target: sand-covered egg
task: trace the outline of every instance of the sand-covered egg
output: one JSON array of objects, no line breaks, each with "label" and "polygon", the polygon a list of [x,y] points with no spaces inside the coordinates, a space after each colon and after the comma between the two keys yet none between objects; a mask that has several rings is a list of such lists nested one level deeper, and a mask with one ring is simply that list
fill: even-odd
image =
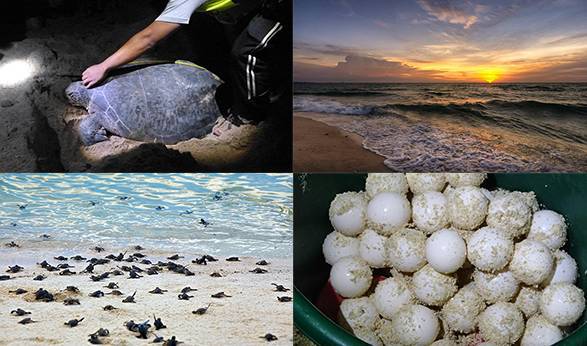
[{"label": "sand-covered egg", "polygon": [[479,316],[478,320],[479,326],[479,330],[484,339],[488,341],[492,341],[499,344],[514,344],[522,336],[525,326],[522,314],[513,303],[499,302],[486,308]]},{"label": "sand-covered egg", "polygon": [[545,286],[549,284],[564,282],[573,284],[576,280],[577,276],[577,264],[573,257],[572,258],[569,254],[562,250],[558,250],[554,252],[555,267],[550,276],[546,281]]},{"label": "sand-covered egg", "polygon": [[364,229],[366,220],[367,200],[366,196],[364,192],[344,192],[346,193],[337,194],[330,205],[329,212],[329,217],[334,229],[343,234],[349,236],[355,236],[361,233]]},{"label": "sand-covered egg", "polygon": [[346,298],[354,298],[363,295],[369,288],[373,279],[371,269],[366,262],[358,257],[345,257],[336,262],[332,267],[330,273],[330,282],[335,291],[342,296]]},{"label": "sand-covered egg", "polygon": [[482,297],[478,293],[473,282],[460,289],[442,308],[442,317],[450,330],[462,333],[468,333],[475,330],[477,322],[477,317],[479,314],[485,307]]},{"label": "sand-covered egg", "polygon": [[516,306],[522,311],[526,318],[530,317],[539,312],[540,306],[540,299],[542,291],[538,289],[531,286],[523,286],[516,297],[515,302]]},{"label": "sand-covered egg", "polygon": [[487,177],[487,173],[445,173],[446,178],[448,183],[453,187],[472,186],[479,187]]},{"label": "sand-covered egg", "polygon": [[364,329],[374,330],[376,322],[380,319],[380,317],[375,307],[370,298],[366,297],[359,298],[345,299],[340,303],[340,311],[346,322],[353,330]]},{"label": "sand-covered egg", "polygon": [[378,283],[372,296],[374,305],[381,316],[388,319],[392,319],[392,316],[401,308],[406,305],[411,304],[415,301],[406,281],[402,278],[390,277]]},{"label": "sand-covered egg", "polygon": [[432,346],[458,346],[458,345],[455,341],[448,339],[442,339],[436,341],[429,345]]},{"label": "sand-covered egg", "polygon": [[441,306],[445,303],[456,293],[458,289],[456,277],[452,275],[443,274],[436,271],[429,265],[425,265],[425,266],[413,274],[411,283],[414,294],[420,301],[429,306]]},{"label": "sand-covered egg", "polygon": [[463,187],[458,187],[447,191],[448,207],[448,213],[449,219],[454,227],[466,230],[473,230],[482,224],[486,219],[489,201],[479,187],[465,186]]},{"label": "sand-covered egg", "polygon": [[370,229],[366,229],[359,237],[360,241],[359,249],[359,253],[360,257],[368,263],[372,267],[376,268],[380,268],[385,267],[387,260],[386,250],[385,246],[387,238]]},{"label": "sand-covered egg", "polygon": [[479,269],[485,271],[494,271],[503,269],[511,260],[514,250],[514,246],[513,241],[502,232],[489,227],[484,227],[472,233],[467,242],[467,257],[472,264]]},{"label": "sand-covered egg", "polygon": [[439,192],[443,190],[446,184],[446,179],[444,173],[406,173],[406,176],[410,190],[415,194],[420,194],[429,191],[437,191]]},{"label": "sand-covered egg", "polygon": [[581,316],[585,308],[585,302],[584,293],[581,289],[570,283],[555,283],[545,288],[540,299],[540,310],[542,315],[551,323],[558,326],[569,326],[576,322]]},{"label": "sand-covered egg", "polygon": [[542,242],[551,249],[554,250],[558,249],[563,246],[566,240],[567,226],[563,216],[551,210],[540,210],[534,214],[532,220],[528,238]]},{"label": "sand-covered egg", "polygon": [[532,219],[532,211],[525,198],[520,193],[505,193],[495,197],[490,201],[486,221],[488,226],[502,231],[508,234],[512,239],[528,233]]},{"label": "sand-covered egg", "polygon": [[563,339],[562,331],[556,326],[550,323],[547,319],[540,315],[535,315],[537,316],[530,317],[526,323],[526,327],[520,344],[522,346],[549,346],[554,344]]},{"label": "sand-covered egg", "polygon": [[547,279],[553,270],[554,262],[550,249],[540,242],[527,239],[515,244],[514,254],[509,267],[516,278],[528,285],[534,285],[539,284]]},{"label": "sand-covered egg", "polygon": [[401,173],[369,173],[366,179],[365,188],[368,198],[372,198],[376,195],[382,192],[393,192],[402,194],[406,194],[408,192],[409,188],[407,180],[405,174]]},{"label": "sand-covered egg", "polygon": [[396,337],[398,342],[405,345],[427,345],[433,342],[436,338],[440,330],[440,325],[437,317],[433,310],[421,305],[408,305],[399,310],[392,320],[391,324],[392,332]]},{"label": "sand-covered egg", "polygon": [[336,231],[333,231],[326,236],[323,242],[322,248],[325,260],[328,264],[332,265],[342,258],[349,256],[359,256],[360,241],[358,238],[346,236]]},{"label": "sand-covered egg", "polygon": [[506,302],[510,301],[515,296],[519,289],[519,282],[510,271],[503,271],[495,273],[489,273],[475,270],[473,277],[477,291],[485,301],[491,304],[499,301]]},{"label": "sand-covered egg", "polygon": [[441,273],[448,274],[457,271],[464,263],[466,259],[466,244],[458,232],[448,229],[444,229],[434,233],[427,239],[425,249],[426,259],[432,268]]},{"label": "sand-covered egg", "polygon": [[415,195],[412,199],[412,219],[417,228],[429,234],[448,226],[449,222],[447,208],[447,198],[443,193],[435,191],[430,191]]},{"label": "sand-covered egg", "polygon": [[381,192],[373,197],[368,203],[367,212],[368,226],[383,235],[388,235],[407,224],[410,220],[411,216],[411,206],[405,195],[392,192]]},{"label": "sand-covered egg", "polygon": [[386,243],[386,248],[387,258],[392,267],[403,272],[414,272],[421,268],[426,263],[425,250],[426,236],[419,230],[407,228],[403,228],[390,236],[389,237]]}]

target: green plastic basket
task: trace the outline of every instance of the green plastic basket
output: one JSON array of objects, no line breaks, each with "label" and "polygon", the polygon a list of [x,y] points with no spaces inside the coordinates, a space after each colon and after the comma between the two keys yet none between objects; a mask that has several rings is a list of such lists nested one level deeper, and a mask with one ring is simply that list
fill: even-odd
[{"label": "green plastic basket", "polygon": [[[322,253],[322,243],[326,235],[332,231],[328,216],[329,204],[336,194],[348,191],[363,191],[366,174],[296,174],[294,181],[294,322],[302,333],[319,345],[366,345],[324,315],[312,304],[328,279],[330,266],[325,263]],[[497,187],[510,190],[525,191],[535,191],[540,204],[565,216],[568,224],[568,240],[565,250],[577,260],[579,277],[576,284],[584,290],[587,290],[587,278],[584,273],[587,269],[587,251],[582,250],[587,246],[587,174],[490,174],[483,186],[492,189]],[[573,332],[556,345],[587,345],[586,313],[584,314],[574,327]]]}]

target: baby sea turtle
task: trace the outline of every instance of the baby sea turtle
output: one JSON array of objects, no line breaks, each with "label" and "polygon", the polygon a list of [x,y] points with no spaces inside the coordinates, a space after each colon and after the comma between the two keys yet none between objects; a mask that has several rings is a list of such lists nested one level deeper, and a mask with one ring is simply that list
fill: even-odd
[{"label": "baby sea turtle", "polygon": [[163,323],[161,320],[161,318],[156,318],[155,314],[154,316],[154,325],[156,329],[157,330],[167,328]]},{"label": "baby sea turtle", "polygon": [[79,255],[78,255],[71,257],[71,259],[77,261],[81,261],[86,260],[86,258]]},{"label": "baby sea turtle", "polygon": [[188,269],[186,268],[184,268],[183,273],[186,276],[195,276],[195,273],[194,273]]},{"label": "baby sea turtle", "polygon": [[218,261],[218,259],[213,257],[214,256],[209,255],[205,255],[203,256],[207,261],[212,262]]},{"label": "baby sea turtle", "polygon": [[121,271],[122,270],[117,269],[113,270],[109,273],[115,276],[120,276],[125,274]]},{"label": "baby sea turtle", "polygon": [[115,282],[111,282],[107,285],[103,287],[110,289],[116,289],[120,287]]},{"label": "baby sea turtle", "polygon": [[260,337],[260,338],[264,338],[266,340],[270,342],[271,341],[279,340],[278,339],[275,335],[268,333],[265,335]]},{"label": "baby sea turtle", "polygon": [[19,245],[13,241],[9,242],[11,243],[6,243],[5,245],[6,247],[15,248],[20,248],[20,245]]},{"label": "baby sea turtle", "polygon": [[121,291],[117,290],[113,290],[109,293],[105,293],[108,294],[118,296],[120,296],[124,294]]},{"label": "baby sea turtle", "polygon": [[78,288],[74,286],[67,286],[65,290],[66,291],[74,293],[78,293],[80,292]]},{"label": "baby sea turtle", "polygon": [[67,298],[65,299],[64,300],[64,305],[80,305],[80,301],[77,299],[71,298]]},{"label": "baby sea turtle", "polygon": [[22,316],[27,315],[32,313],[30,312],[28,312],[20,308],[15,309],[17,310],[13,310],[12,309],[11,314],[17,316]]},{"label": "baby sea turtle", "polygon": [[149,292],[149,293],[156,294],[162,294],[166,292],[167,292],[167,290],[159,289],[161,288],[157,287],[156,288],[150,291]]},{"label": "baby sea turtle", "polygon": [[169,257],[167,257],[167,259],[172,260],[177,260],[181,258],[182,258],[184,257],[177,254],[176,254],[174,255],[173,255]]},{"label": "baby sea turtle", "polygon": [[200,265],[207,265],[206,259],[205,257],[201,257],[199,258],[198,258],[194,260],[192,260],[192,263]]},{"label": "baby sea turtle", "polygon": [[179,213],[180,216],[184,215],[188,215],[193,214],[193,211],[191,210],[186,210]]},{"label": "baby sea turtle", "polygon": [[18,322],[20,324],[24,324],[35,323],[38,321],[31,320],[33,319],[27,317],[23,319]]},{"label": "baby sea turtle", "polygon": [[55,260],[62,261],[67,261],[68,259],[69,258],[59,255],[61,256],[54,257]]},{"label": "baby sea turtle", "polygon": [[144,259],[139,262],[142,264],[147,265],[151,265],[152,263],[151,261],[147,259]]},{"label": "baby sea turtle", "polygon": [[111,311],[117,309],[117,308],[111,305],[107,305],[103,307],[103,310],[107,311]]},{"label": "baby sea turtle", "polygon": [[138,338],[147,339],[148,330],[150,329],[151,325],[147,322],[150,322],[148,320],[136,326],[136,331],[140,334],[136,337]]},{"label": "baby sea turtle", "polygon": [[138,245],[137,245],[133,247],[133,249],[139,251],[144,250],[144,248],[142,246]]},{"label": "baby sea turtle", "polygon": [[82,319],[75,319],[69,320],[69,321],[64,323],[64,324],[69,326],[70,327],[74,327],[78,325],[78,324],[84,320],[84,318],[80,318]]},{"label": "baby sea turtle", "polygon": [[132,320],[131,320],[124,323],[125,327],[130,331],[134,331],[133,332],[137,330],[138,324],[137,324]]},{"label": "baby sea turtle", "polygon": [[131,270],[129,273],[129,279],[136,279],[144,277],[140,275],[134,270]]},{"label": "baby sea turtle", "polygon": [[214,272],[209,275],[212,277],[222,277],[221,273],[218,272]]},{"label": "baby sea turtle", "polygon": [[163,206],[158,206],[154,208],[158,211],[164,210],[166,208]]},{"label": "baby sea turtle", "polygon": [[272,283],[270,284],[275,286],[275,291],[281,292],[285,292],[291,290],[289,289],[284,287],[284,286],[276,284],[277,283]]},{"label": "baby sea turtle", "polygon": [[89,337],[88,342],[91,344],[102,344],[102,340],[100,339],[98,335],[94,334],[90,334]]},{"label": "baby sea turtle", "polygon": [[94,264],[90,264],[81,272],[86,273],[93,273],[93,272],[95,268]]},{"label": "baby sea turtle", "polygon": [[119,198],[118,196],[119,200],[127,200],[131,198],[128,196],[119,196]]},{"label": "baby sea turtle", "polygon": [[35,276],[33,279],[33,280],[37,281],[41,281],[45,279],[47,277],[45,276],[40,274],[40,275]]},{"label": "baby sea turtle", "polygon": [[97,246],[92,248],[91,249],[99,253],[105,250],[103,247]]},{"label": "baby sea turtle", "polygon": [[195,296],[191,296],[186,293],[182,293],[178,295],[179,300],[188,300],[193,297]]},{"label": "baby sea turtle", "polygon": [[248,271],[250,272],[258,274],[263,274],[268,272],[267,270],[260,268],[255,268],[254,270]]},{"label": "baby sea turtle", "polygon": [[156,268],[150,267],[152,268],[148,268],[146,272],[148,276],[149,275],[158,275],[159,273]]},{"label": "baby sea turtle", "polygon": [[45,269],[50,272],[57,271],[59,271],[59,268],[53,266],[49,264],[49,265],[46,266]]},{"label": "baby sea turtle", "polygon": [[108,274],[110,273],[106,272],[99,275],[91,275],[90,278],[91,280],[96,282],[101,281],[105,279],[110,275]]},{"label": "baby sea turtle", "polygon": [[205,227],[209,226],[211,223],[207,221],[202,218],[201,217],[199,223],[203,225]]},{"label": "baby sea turtle", "polygon": [[229,295],[227,295],[222,291],[223,292],[219,292],[211,295],[211,297],[216,298],[233,297]]},{"label": "baby sea turtle", "polygon": [[104,293],[102,291],[98,290],[96,291],[95,291],[89,294],[90,297],[94,297],[96,298],[103,297],[104,295]]},{"label": "baby sea turtle", "polygon": [[56,268],[61,269],[73,268],[76,266],[72,266],[67,263],[63,263],[56,266],[58,267]]},{"label": "baby sea turtle", "polygon": [[27,290],[20,288],[17,289],[13,291],[9,291],[9,293],[13,293],[17,295],[23,294],[28,292]]},{"label": "baby sea turtle", "polygon": [[191,312],[194,314],[198,315],[202,315],[206,313],[209,308],[211,304],[208,304],[208,306],[199,308]]},{"label": "baby sea turtle", "polygon": [[7,270],[5,271],[8,272],[13,273],[17,273],[23,270],[24,268],[18,265],[13,265],[15,266],[9,266]]},{"label": "baby sea turtle", "polygon": [[46,290],[45,290],[42,288],[41,288],[35,292],[35,300],[43,301],[48,302],[53,301],[54,299],[53,295]]},{"label": "baby sea turtle", "polygon": [[66,269],[62,271],[59,274],[59,275],[64,276],[69,276],[77,274],[75,273],[77,272],[73,272],[68,269]]},{"label": "baby sea turtle", "polygon": [[270,263],[264,260],[263,260],[256,262],[256,265],[269,265]]},{"label": "baby sea turtle", "polygon": [[155,337],[152,342],[153,343],[159,343],[164,342],[164,338],[162,336],[158,336],[155,334],[154,333]]},{"label": "baby sea turtle", "polygon": [[43,234],[39,236],[40,238],[46,240],[51,238],[51,235],[45,234]]},{"label": "baby sea turtle", "polygon": [[175,336],[172,336],[170,339],[166,340],[163,344],[163,346],[176,346],[183,342],[178,341]]},{"label": "baby sea turtle", "polygon": [[277,297],[278,301],[281,302],[291,302],[292,300],[292,298],[290,297],[285,296],[281,297]]},{"label": "baby sea turtle", "polygon": [[235,261],[240,261],[239,257],[230,257],[225,260],[227,261],[233,261],[237,262]]},{"label": "baby sea turtle", "polygon": [[4,281],[9,280],[12,278],[8,275],[0,275],[0,281]]},{"label": "baby sea turtle", "polygon": [[109,330],[104,328],[101,328],[95,332],[89,335],[96,335],[102,337],[106,337],[110,335]]},{"label": "baby sea turtle", "polygon": [[133,256],[131,257],[142,258],[146,257],[147,256],[141,253],[135,253],[131,255]]},{"label": "baby sea turtle", "polygon": [[187,293],[193,291],[197,291],[197,289],[193,288],[192,288],[189,286],[182,288],[181,293]]},{"label": "baby sea turtle", "polygon": [[44,260],[41,262],[36,264],[38,265],[42,268],[45,268],[50,265],[46,260]]},{"label": "baby sea turtle", "polygon": [[121,302],[126,303],[135,303],[135,302],[134,298],[136,294],[136,290],[133,294],[133,295],[127,297]]}]

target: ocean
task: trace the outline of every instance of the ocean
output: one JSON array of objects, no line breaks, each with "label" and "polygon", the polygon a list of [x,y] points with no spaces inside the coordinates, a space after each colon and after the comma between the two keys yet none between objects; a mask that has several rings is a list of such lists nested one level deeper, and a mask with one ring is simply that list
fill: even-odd
[{"label": "ocean", "polygon": [[[146,248],[181,253],[247,256],[264,256],[270,258],[290,257],[292,252],[292,178],[290,174],[0,174],[0,243],[14,242],[66,248],[69,254],[98,245],[107,248],[127,248],[131,245],[140,245]],[[43,233],[51,236],[47,241],[42,238]]]},{"label": "ocean", "polygon": [[587,83],[515,84],[476,84],[342,83],[294,83],[294,112],[323,113],[321,120],[360,135],[365,139],[364,146],[386,158],[385,164],[394,170],[411,171],[587,171]]}]

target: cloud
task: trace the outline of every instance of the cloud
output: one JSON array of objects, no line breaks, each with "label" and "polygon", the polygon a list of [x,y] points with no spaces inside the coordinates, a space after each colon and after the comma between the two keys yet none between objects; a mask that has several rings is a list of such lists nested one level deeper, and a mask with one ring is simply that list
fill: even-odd
[{"label": "cloud", "polygon": [[[419,5],[430,15],[443,22],[463,25],[463,29],[468,29],[480,19],[475,15],[466,13],[463,9],[459,9],[452,4],[450,0],[418,0]],[[484,12],[488,9],[484,6],[475,8],[480,12]]]}]

